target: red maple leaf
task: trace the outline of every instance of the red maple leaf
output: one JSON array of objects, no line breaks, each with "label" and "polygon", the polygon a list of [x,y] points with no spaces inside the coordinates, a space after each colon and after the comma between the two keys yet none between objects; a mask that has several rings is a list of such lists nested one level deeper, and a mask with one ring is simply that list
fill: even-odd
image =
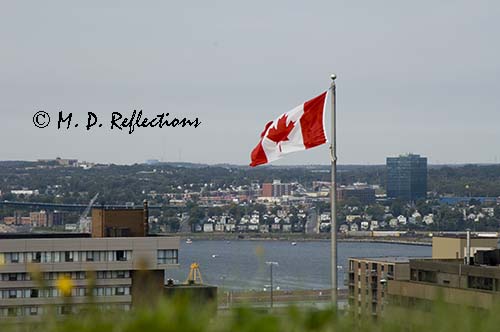
[{"label": "red maple leaf", "polygon": [[283,141],[288,141],[288,136],[292,130],[295,126],[293,121],[290,121],[287,125],[287,114],[283,114],[278,120],[276,124],[276,126],[271,126],[267,135],[267,138],[278,144],[279,143]]}]

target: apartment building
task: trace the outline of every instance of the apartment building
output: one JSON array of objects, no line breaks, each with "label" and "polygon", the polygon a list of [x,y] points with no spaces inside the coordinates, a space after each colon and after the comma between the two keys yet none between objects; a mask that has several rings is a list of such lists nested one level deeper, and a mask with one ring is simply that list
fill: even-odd
[{"label": "apartment building", "polygon": [[[125,237],[116,235],[133,233],[135,227],[144,231],[144,215],[131,210],[131,215],[138,218],[127,218],[124,211],[119,211],[120,218],[113,218],[110,227],[106,228],[107,223],[103,223],[103,214],[107,212],[95,213],[99,217],[91,222],[101,230],[94,238],[88,233],[0,234],[0,319],[12,316],[38,316],[49,310],[54,311],[58,314],[67,314],[77,312],[89,303],[105,308],[112,308],[128,310],[131,306],[145,300],[151,301],[151,296],[161,296],[164,292],[165,270],[178,266],[178,253],[180,241],[178,237],[150,236],[146,233],[141,236]],[[122,216],[124,223],[119,223]]]},{"label": "apartment building", "polygon": [[386,302],[387,290],[387,283],[391,280],[409,280],[409,262],[408,258],[398,257],[380,257],[378,258],[349,258],[349,266],[347,283],[349,292],[349,306],[357,313],[368,313],[374,315],[379,315],[382,311]]},{"label": "apartment building", "polygon": [[473,258],[468,265],[461,259],[427,259],[411,260],[409,264],[410,272],[410,280],[389,282],[388,291],[391,303],[399,306],[427,308],[431,308],[431,304],[439,298],[446,303],[453,305],[465,305],[471,307],[483,309],[490,309],[500,301],[500,249],[484,251],[477,251]]}]

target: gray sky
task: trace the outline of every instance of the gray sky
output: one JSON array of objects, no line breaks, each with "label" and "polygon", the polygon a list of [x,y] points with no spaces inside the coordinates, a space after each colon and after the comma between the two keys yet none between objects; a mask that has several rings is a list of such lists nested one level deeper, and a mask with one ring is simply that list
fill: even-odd
[{"label": "gray sky", "polygon": [[[223,162],[246,164],[264,126],[268,121],[328,88],[330,72],[338,73],[338,154],[340,163],[384,163],[386,156],[407,152],[422,153],[433,163],[500,162],[500,96],[500,2],[496,1],[224,1],[116,1],[116,6],[104,6],[102,1],[81,1],[78,7],[67,1],[0,1],[0,160],[51,158],[58,156],[98,162],[131,163],[151,159],[215,163]],[[133,134],[109,130],[109,120],[114,110],[128,116],[134,108],[150,116],[166,112],[178,117],[198,117],[202,123],[198,128],[137,129]],[[326,146],[288,156],[277,164],[328,163],[328,150]],[[54,125],[58,110],[73,113],[81,126],[67,131],[57,130]],[[33,113],[43,109],[51,115],[53,124],[44,129],[36,128],[32,122]],[[83,128],[88,110],[97,113],[104,125],[88,132]]]}]

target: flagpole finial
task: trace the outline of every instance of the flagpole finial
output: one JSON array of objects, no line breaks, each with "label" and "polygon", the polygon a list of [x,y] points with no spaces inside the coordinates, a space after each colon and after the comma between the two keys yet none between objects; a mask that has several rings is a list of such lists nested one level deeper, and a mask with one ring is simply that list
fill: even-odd
[{"label": "flagpole finial", "polygon": [[336,81],[335,80],[337,77],[337,75],[335,74],[331,74],[330,79],[331,77],[332,81]]}]

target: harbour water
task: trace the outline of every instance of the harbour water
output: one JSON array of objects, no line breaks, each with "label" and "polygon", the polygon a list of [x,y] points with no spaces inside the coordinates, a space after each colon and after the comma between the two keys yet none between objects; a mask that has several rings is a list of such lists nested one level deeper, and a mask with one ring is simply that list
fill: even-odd
[{"label": "harbour water", "polygon": [[[224,288],[236,290],[262,290],[269,286],[269,268],[264,262],[269,261],[278,262],[278,266],[273,268],[274,285],[282,290],[301,289],[323,289],[330,288],[330,241],[300,241],[294,245],[287,241],[259,240],[234,240],[230,241],[214,240],[194,240],[190,245],[182,241],[179,255],[180,268],[167,270],[167,277],[173,279],[177,282],[184,282],[187,277],[191,263],[195,261],[199,264],[204,283],[220,286]],[[352,257],[380,257],[387,256],[426,257],[431,255],[431,247],[414,245],[364,242],[340,242],[338,246],[339,272],[338,287],[344,288],[344,276],[347,271],[347,258]]]}]

